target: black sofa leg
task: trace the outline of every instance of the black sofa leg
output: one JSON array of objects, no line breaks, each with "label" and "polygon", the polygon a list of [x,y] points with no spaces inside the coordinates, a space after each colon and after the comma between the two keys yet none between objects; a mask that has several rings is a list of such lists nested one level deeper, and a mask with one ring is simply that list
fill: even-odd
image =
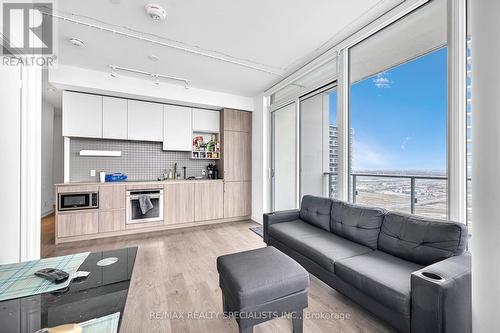
[{"label": "black sofa leg", "polygon": [[303,310],[292,313],[292,321],[293,333],[302,333],[303,331]]},{"label": "black sofa leg", "polygon": [[253,333],[253,326],[251,326],[243,328],[240,325],[239,329],[239,333]]}]

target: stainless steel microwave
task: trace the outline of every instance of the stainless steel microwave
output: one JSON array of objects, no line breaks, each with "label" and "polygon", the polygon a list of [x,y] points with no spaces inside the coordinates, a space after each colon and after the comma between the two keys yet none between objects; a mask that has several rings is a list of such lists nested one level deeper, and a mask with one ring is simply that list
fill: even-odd
[{"label": "stainless steel microwave", "polygon": [[58,198],[58,210],[61,211],[75,210],[92,209],[99,209],[99,196],[98,192],[69,192],[67,193],[59,193]]}]

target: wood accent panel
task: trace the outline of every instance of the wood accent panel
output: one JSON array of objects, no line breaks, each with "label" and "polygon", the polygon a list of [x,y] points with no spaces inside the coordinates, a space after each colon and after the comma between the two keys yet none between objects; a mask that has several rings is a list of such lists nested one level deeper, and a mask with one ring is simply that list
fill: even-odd
[{"label": "wood accent panel", "polygon": [[195,221],[200,221],[218,219],[223,218],[224,212],[223,203],[223,199],[224,191],[222,182],[217,182],[213,183],[195,183],[195,201],[196,205],[195,210]]},{"label": "wood accent panel", "polygon": [[249,112],[227,109],[223,109],[223,128],[226,132],[227,130],[232,131],[238,131],[250,133],[251,132],[252,114],[253,113]]},{"label": "wood accent panel", "polygon": [[224,162],[223,173],[225,181],[249,181],[251,178],[251,137],[249,133],[232,131],[224,131],[224,139],[223,154]]},{"label": "wood accent panel", "polygon": [[121,210],[116,210],[100,212],[99,215],[99,232],[111,232],[123,230],[125,229],[125,210],[123,209]]},{"label": "wood accent panel", "polygon": [[120,209],[125,209],[126,200],[125,193],[125,185],[110,185],[112,186],[106,185],[108,186],[99,186],[99,207],[101,210]]},{"label": "wood accent panel", "polygon": [[97,211],[92,212],[78,213],[58,214],[57,219],[57,237],[63,237],[74,236],[91,234],[96,233],[99,231],[98,221],[99,215]]},{"label": "wood accent panel", "polygon": [[194,222],[195,204],[195,183],[175,183],[173,184],[166,184],[164,188],[164,218],[165,224],[173,224],[190,222]]},{"label": "wood accent panel", "polygon": [[251,214],[251,182],[225,182],[224,187],[224,218],[247,216]]},{"label": "wood accent panel", "polygon": [[63,193],[82,192],[98,192],[99,190],[99,186],[97,185],[70,185],[66,186],[58,186],[57,189],[57,193]]}]

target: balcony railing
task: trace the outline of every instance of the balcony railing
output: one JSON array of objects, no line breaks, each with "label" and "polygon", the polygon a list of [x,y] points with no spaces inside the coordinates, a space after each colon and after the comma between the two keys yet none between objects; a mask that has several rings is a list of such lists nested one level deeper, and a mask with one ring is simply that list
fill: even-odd
[{"label": "balcony railing", "polygon": [[[351,198],[352,202],[387,208],[388,209],[401,211],[413,214],[423,215],[446,219],[448,214],[447,209],[447,177],[436,175],[417,175],[364,173],[356,172],[351,174]],[[331,172],[327,172],[329,193],[332,198],[336,196],[336,183],[332,178],[338,174]]]},{"label": "balcony railing", "polygon": [[[401,194],[409,194],[410,211],[411,215],[416,213],[416,207],[419,202],[417,195],[416,186],[417,180],[426,181],[432,181],[422,186],[434,186],[436,191],[434,193],[427,195],[431,197],[423,200],[422,205],[440,207],[434,209],[434,214],[431,211],[424,215],[437,215],[435,217],[447,217],[447,176],[419,175],[410,175],[388,174],[351,173],[352,195],[353,203],[356,203],[359,195],[358,186],[358,181],[363,178],[382,179],[391,179],[409,181],[409,193],[401,189]],[[404,203],[399,206],[396,203],[396,207],[389,207],[404,210]],[[444,180],[444,189],[442,184]]]}]

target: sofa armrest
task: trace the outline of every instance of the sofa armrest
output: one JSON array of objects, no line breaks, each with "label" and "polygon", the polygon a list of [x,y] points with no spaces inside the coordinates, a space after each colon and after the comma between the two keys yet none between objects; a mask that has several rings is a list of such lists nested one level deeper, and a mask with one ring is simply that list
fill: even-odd
[{"label": "sofa armrest", "polygon": [[293,209],[291,210],[287,210],[270,213],[263,214],[263,235],[264,241],[267,245],[269,238],[269,233],[268,229],[270,225],[277,223],[290,221],[295,220],[299,218],[299,209]]},{"label": "sofa armrest", "polygon": [[472,332],[471,279],[471,255],[467,253],[462,255],[452,257],[423,268],[411,274],[411,333],[417,333],[468,333]]}]

